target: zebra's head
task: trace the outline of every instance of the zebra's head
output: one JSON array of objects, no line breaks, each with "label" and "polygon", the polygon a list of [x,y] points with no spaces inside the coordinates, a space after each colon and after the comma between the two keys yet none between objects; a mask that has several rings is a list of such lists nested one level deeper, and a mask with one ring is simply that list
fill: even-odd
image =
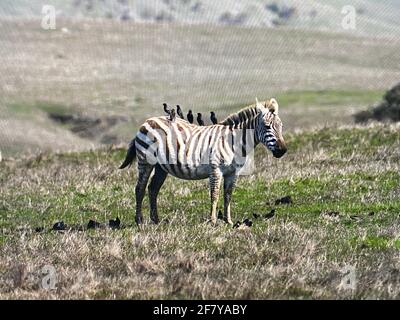
[{"label": "zebra's head", "polygon": [[278,114],[279,106],[276,100],[273,98],[269,100],[261,103],[256,99],[256,105],[260,110],[260,114],[258,122],[257,130],[257,134],[258,140],[266,146],[272,153],[274,157],[279,158],[283,156],[286,152],[287,148],[282,135],[282,123],[280,119]]}]

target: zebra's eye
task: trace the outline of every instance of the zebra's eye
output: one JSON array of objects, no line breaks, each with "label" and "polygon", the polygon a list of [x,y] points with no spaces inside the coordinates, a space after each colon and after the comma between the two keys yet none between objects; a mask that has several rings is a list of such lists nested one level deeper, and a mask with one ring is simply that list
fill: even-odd
[{"label": "zebra's eye", "polygon": [[269,129],[267,130],[271,129],[271,126],[270,125],[266,125],[266,129]]}]

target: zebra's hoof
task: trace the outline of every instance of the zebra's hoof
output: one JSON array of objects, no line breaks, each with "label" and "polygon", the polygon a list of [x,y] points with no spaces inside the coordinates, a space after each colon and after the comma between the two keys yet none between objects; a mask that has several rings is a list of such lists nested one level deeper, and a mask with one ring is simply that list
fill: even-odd
[{"label": "zebra's hoof", "polygon": [[143,218],[141,217],[135,217],[135,222],[138,226],[142,224],[143,224]]}]

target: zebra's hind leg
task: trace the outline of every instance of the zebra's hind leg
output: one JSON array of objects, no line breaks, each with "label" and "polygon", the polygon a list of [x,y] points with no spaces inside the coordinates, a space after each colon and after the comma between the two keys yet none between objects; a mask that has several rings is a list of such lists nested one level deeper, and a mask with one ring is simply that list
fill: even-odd
[{"label": "zebra's hind leg", "polygon": [[168,173],[162,169],[160,165],[157,164],[155,167],[155,172],[152,178],[148,188],[149,193],[150,205],[150,217],[152,221],[156,224],[159,222],[157,208],[157,197],[160,189],[164,182],[166,178]]},{"label": "zebra's hind leg", "polygon": [[217,219],[217,208],[220,189],[222,178],[222,174],[219,170],[218,168],[213,168],[209,178],[210,187],[211,207],[211,222],[216,225]]},{"label": "zebra's hind leg", "polygon": [[138,178],[137,183],[135,188],[136,202],[136,209],[135,222],[139,225],[143,223],[142,208],[142,204],[148,180],[152,171],[154,167],[153,165],[138,163]]},{"label": "zebra's hind leg", "polygon": [[231,217],[231,208],[230,204],[232,196],[233,189],[234,189],[237,178],[237,176],[235,175],[224,176],[224,219],[227,223],[232,224],[233,224]]}]

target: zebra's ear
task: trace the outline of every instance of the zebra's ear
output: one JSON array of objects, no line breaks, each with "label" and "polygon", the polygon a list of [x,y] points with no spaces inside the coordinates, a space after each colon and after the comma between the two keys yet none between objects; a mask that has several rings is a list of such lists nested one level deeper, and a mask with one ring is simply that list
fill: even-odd
[{"label": "zebra's ear", "polygon": [[262,104],[262,103],[259,102],[256,96],[255,100],[256,98],[256,107],[260,109],[261,111],[264,107]]},{"label": "zebra's ear", "polygon": [[270,112],[277,114],[278,114],[279,108],[278,102],[275,100],[277,99],[271,98],[268,103],[268,106],[267,106]]}]

